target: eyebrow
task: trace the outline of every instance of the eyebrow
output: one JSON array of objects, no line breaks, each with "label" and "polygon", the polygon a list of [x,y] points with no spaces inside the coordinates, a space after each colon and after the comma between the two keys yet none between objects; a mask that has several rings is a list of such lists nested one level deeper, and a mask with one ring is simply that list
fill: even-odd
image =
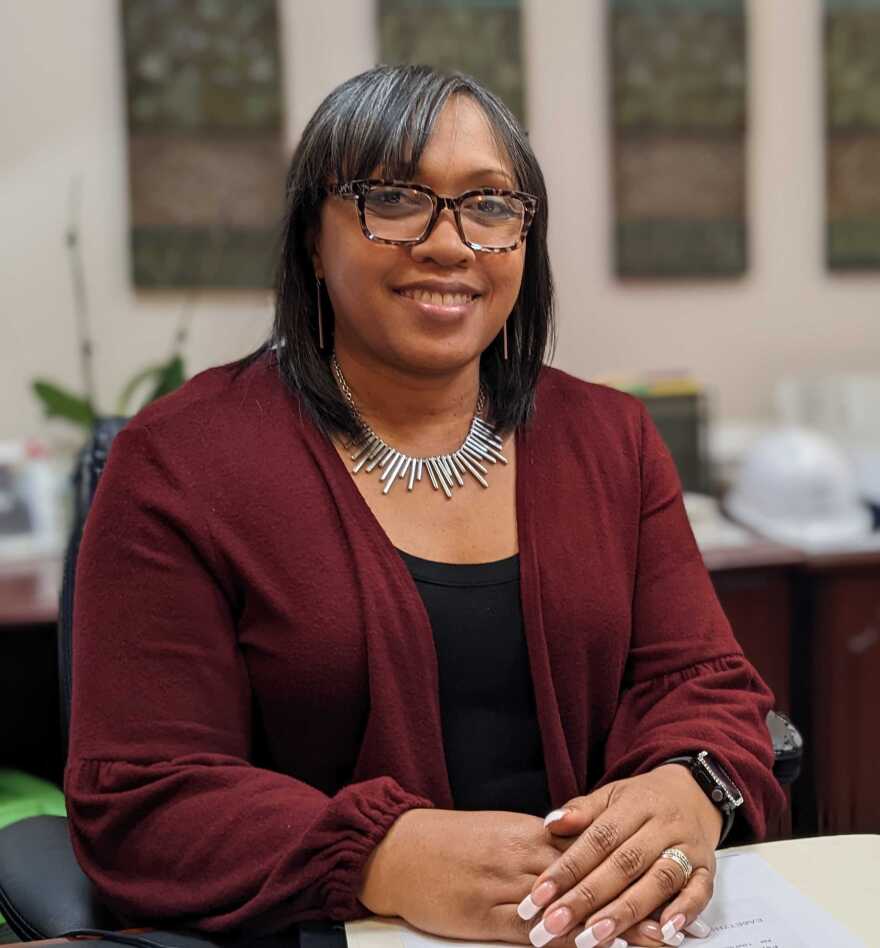
[{"label": "eyebrow", "polygon": [[492,176],[497,177],[503,177],[513,185],[515,184],[513,177],[507,172],[500,168],[484,168],[468,173],[463,180],[470,181],[479,178]]}]

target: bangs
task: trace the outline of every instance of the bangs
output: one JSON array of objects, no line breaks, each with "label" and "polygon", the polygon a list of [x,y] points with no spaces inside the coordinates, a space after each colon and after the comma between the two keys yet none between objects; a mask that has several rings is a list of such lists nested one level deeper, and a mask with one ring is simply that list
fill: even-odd
[{"label": "bangs", "polygon": [[385,67],[387,72],[372,71],[363,88],[358,88],[358,77],[348,84],[345,97],[329,105],[327,116],[331,123],[327,131],[328,151],[322,184],[331,176],[337,181],[348,181],[376,176],[392,179],[412,180],[416,175],[422,156],[440,112],[451,97],[465,94],[480,107],[498,150],[512,168],[520,188],[522,173],[505,140],[504,127],[515,120],[501,103],[488,98],[485,91],[461,75],[443,75],[420,66],[402,68]]}]

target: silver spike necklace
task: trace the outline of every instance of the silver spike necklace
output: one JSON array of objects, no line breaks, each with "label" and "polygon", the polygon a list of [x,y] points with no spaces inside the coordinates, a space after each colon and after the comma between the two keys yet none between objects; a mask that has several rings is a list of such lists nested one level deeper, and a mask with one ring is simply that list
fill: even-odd
[{"label": "silver spike necklace", "polygon": [[360,437],[354,443],[354,452],[351,456],[353,473],[380,471],[380,481],[384,483],[383,494],[387,495],[398,479],[407,481],[407,491],[413,491],[415,484],[421,481],[425,471],[434,490],[442,490],[447,498],[451,499],[453,489],[464,487],[465,477],[471,476],[485,488],[489,487],[486,477],[488,470],[484,462],[508,464],[508,460],[502,452],[502,441],[494,428],[480,417],[486,402],[485,392],[481,387],[474,415],[468,433],[460,447],[451,453],[426,457],[413,457],[390,446],[367,424],[358,410],[334,352],[331,359],[331,369],[339,387],[356,417],[361,429]]}]

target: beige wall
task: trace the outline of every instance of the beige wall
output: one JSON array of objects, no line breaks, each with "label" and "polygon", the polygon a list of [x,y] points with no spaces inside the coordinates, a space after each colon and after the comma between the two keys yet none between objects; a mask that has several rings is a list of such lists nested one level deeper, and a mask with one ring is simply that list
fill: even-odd
[{"label": "beige wall", "polygon": [[[782,371],[874,368],[880,355],[880,276],[830,277],[824,269],[820,29],[819,0],[750,0],[751,117],[749,164],[750,271],[742,280],[724,282],[623,285],[611,276],[603,0],[524,0],[531,138],[547,175],[551,198],[551,248],[559,297],[560,341],[555,364],[584,377],[624,369],[688,368],[714,388],[720,418],[758,420],[769,416],[773,381]],[[101,407],[109,409],[124,380],[138,367],[165,354],[182,300],[178,294],[135,294],[128,282],[124,107],[115,0],[9,0],[0,6],[0,249],[0,367],[2,371],[0,438],[65,430],[62,424],[47,428],[27,387],[33,375],[48,375],[75,387],[78,378],[68,266],[62,243],[70,180],[81,175],[84,190],[83,237],[98,354],[97,369]],[[374,62],[371,5],[363,0],[282,0],[290,142],[294,141],[312,109],[335,83]],[[198,303],[188,355],[192,371],[233,358],[255,345],[268,327],[269,299],[263,294],[203,294]]]}]

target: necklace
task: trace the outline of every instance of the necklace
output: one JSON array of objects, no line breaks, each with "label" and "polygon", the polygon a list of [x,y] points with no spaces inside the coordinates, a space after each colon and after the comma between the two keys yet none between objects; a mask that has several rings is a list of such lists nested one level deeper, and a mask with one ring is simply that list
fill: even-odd
[{"label": "necklace", "polygon": [[360,437],[354,443],[355,452],[351,456],[353,473],[381,471],[380,481],[384,483],[383,494],[387,495],[398,479],[407,481],[407,490],[412,491],[416,483],[422,481],[423,472],[427,471],[428,477],[434,490],[442,490],[449,500],[455,487],[464,488],[466,475],[470,475],[485,488],[489,487],[486,477],[488,470],[483,462],[508,464],[502,452],[502,441],[495,429],[480,417],[486,402],[485,392],[481,387],[474,415],[467,435],[461,446],[451,453],[426,457],[413,457],[388,445],[362,418],[334,353],[331,359],[331,369],[339,387],[356,417],[361,429]]}]

